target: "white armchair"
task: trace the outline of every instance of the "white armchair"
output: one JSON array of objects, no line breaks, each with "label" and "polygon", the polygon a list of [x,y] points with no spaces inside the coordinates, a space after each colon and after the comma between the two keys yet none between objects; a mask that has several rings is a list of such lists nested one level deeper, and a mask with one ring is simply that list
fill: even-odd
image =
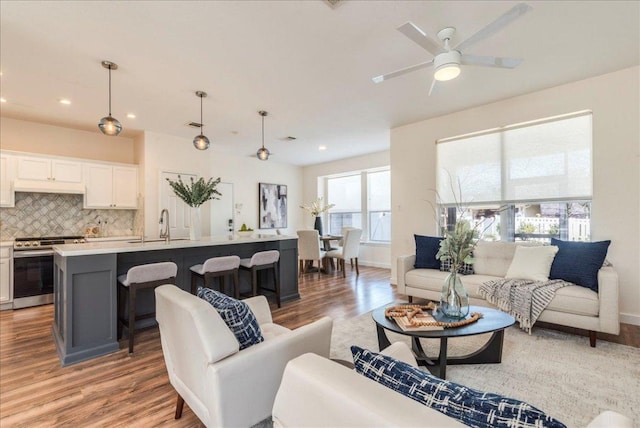
[{"label": "white armchair", "polygon": [[273,322],[268,304],[265,296],[257,296],[244,300],[250,307],[256,317],[265,341],[240,351],[238,341],[214,308],[207,302],[173,285],[164,285],[156,288],[156,316],[160,330],[162,348],[170,382],[178,394],[175,417],[180,419],[184,401],[207,427],[249,427],[270,416],[276,394],[287,362],[298,356],[309,352],[328,357],[332,327],[332,319],[326,317],[292,331]]}]

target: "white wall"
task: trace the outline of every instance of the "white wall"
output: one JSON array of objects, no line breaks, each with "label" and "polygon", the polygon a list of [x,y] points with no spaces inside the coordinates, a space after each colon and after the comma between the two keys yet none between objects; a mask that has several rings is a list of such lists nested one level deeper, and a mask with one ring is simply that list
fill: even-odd
[{"label": "white wall", "polygon": [[[336,161],[312,165],[304,168],[303,173],[304,178],[303,203],[305,205],[309,204],[319,196],[322,196],[322,189],[318,189],[318,178],[324,176],[349,172],[358,171],[390,165],[390,155],[389,151],[385,151],[344,159]],[[390,245],[376,243],[374,244],[365,244],[361,245],[359,256],[359,264],[369,266],[390,268]],[[304,216],[302,227],[309,229],[313,228],[314,218],[305,211],[299,208],[299,203],[296,207]],[[324,201],[329,203],[332,201]]]},{"label": "white wall", "polygon": [[[192,140],[153,132],[144,132],[144,185],[145,233],[147,237],[155,237],[159,235],[158,221],[160,212],[158,198],[159,192],[158,187],[160,171],[191,173],[207,178],[212,177],[221,177],[222,181],[234,184],[234,202],[243,205],[241,214],[235,218],[236,230],[243,223],[258,231],[258,183],[287,184],[288,197],[288,227],[280,230],[285,234],[295,234],[302,220],[302,211],[296,208],[302,203],[302,168],[271,161],[263,161],[245,156],[233,156],[217,152],[212,148],[199,153],[193,146]],[[203,237],[209,235],[210,228],[209,215],[210,203],[204,203],[201,208]],[[275,233],[275,230],[264,230],[263,233]]]},{"label": "white wall", "polygon": [[97,126],[94,132],[44,124],[2,117],[0,121],[0,147],[4,150],[8,150],[79,158],[124,163],[134,163],[134,146],[133,139],[119,136],[115,137],[106,136],[100,133]]},{"label": "white wall", "polygon": [[616,72],[576,82],[392,129],[391,135],[392,207],[392,239],[391,254],[393,262],[392,281],[396,278],[395,259],[401,255],[414,253],[413,233],[436,234],[435,220],[428,202],[435,203],[434,193],[429,189],[435,189],[435,140],[501,126],[583,110],[593,110],[593,161],[594,175],[592,209],[592,237],[594,241],[612,239],[607,257],[613,264],[619,275],[621,321],[640,325],[640,147],[640,67],[633,67]]}]

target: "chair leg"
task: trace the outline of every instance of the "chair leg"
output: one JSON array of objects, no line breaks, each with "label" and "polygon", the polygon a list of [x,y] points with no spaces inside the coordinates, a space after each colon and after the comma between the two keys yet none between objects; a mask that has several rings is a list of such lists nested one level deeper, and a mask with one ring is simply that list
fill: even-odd
[{"label": "chair leg", "polygon": [[359,271],[358,258],[355,258],[355,263],[356,273],[358,277],[359,275]]},{"label": "chair leg", "polygon": [[346,278],[346,274],[345,259],[340,259],[342,268],[342,274],[343,278]]},{"label": "chair leg", "polygon": [[589,331],[590,347],[596,348],[596,343],[597,335],[596,331]]},{"label": "chair leg", "polygon": [[191,272],[191,294],[196,294],[197,286],[197,277],[195,273],[193,272]]},{"label": "chair leg", "polygon": [[411,303],[413,302],[413,296],[408,296],[408,302]]},{"label": "chair leg", "polygon": [[[278,271],[278,264],[276,261],[273,266],[275,289],[277,305],[279,309],[281,307],[280,286]],[[320,269],[319,267],[318,270]]]},{"label": "chair leg", "polygon": [[320,258],[318,261],[318,279],[322,278],[321,277],[321,271],[323,267],[322,261]]},{"label": "chair leg", "polygon": [[125,290],[123,290],[124,287],[118,282],[117,295],[118,300],[117,321],[117,339],[122,338],[123,332],[123,322],[122,320],[125,316],[124,312],[125,302]]},{"label": "chair leg", "polygon": [[234,298],[238,299],[240,298],[239,293],[239,289],[240,285],[239,280],[239,269],[235,269],[233,275]]},{"label": "chair leg", "polygon": [[258,284],[257,271],[254,266],[251,268],[252,282],[252,296],[257,296],[258,294]]},{"label": "chair leg", "polygon": [[181,394],[177,394],[177,400],[175,414],[175,418],[176,420],[181,418],[184,404],[184,399],[179,395]]},{"label": "chair leg", "polygon": [[135,287],[131,286],[129,288],[129,311],[128,320],[129,338],[129,342],[128,346],[129,350],[129,354],[133,354],[134,343],[135,325],[136,318],[135,314],[136,304],[136,291]]},{"label": "chair leg", "polygon": [[352,258],[351,257],[350,262],[351,267],[353,270],[354,264],[354,259]]},{"label": "chair leg", "polygon": [[297,276],[301,277],[303,273],[304,269],[304,262],[303,260],[299,260],[299,275]]}]

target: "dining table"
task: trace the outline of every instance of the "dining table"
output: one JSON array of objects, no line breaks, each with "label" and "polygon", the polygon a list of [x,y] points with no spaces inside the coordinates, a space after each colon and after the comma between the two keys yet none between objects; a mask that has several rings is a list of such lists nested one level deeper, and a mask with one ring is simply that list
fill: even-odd
[{"label": "dining table", "polygon": [[[329,251],[332,249],[331,244],[332,241],[339,241],[343,239],[343,236],[339,235],[325,235],[319,237],[323,245],[323,251]],[[324,269],[326,273],[330,273],[335,270],[335,266],[333,258],[328,258],[324,263]]]}]

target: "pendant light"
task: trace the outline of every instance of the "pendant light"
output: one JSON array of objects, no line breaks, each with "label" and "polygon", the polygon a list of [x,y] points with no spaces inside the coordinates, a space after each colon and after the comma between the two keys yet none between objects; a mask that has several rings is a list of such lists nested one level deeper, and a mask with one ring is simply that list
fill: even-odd
[{"label": "pendant light", "polygon": [[102,61],[101,63],[103,67],[109,69],[109,113],[107,117],[103,117],[100,121],[98,125],[102,133],[108,136],[117,136],[122,130],[122,126],[120,122],[115,118],[111,116],[111,70],[117,70],[118,65],[112,62],[108,61]]},{"label": "pendant light", "polygon": [[200,126],[200,134],[194,138],[193,143],[194,147],[199,150],[204,150],[208,149],[210,145],[210,141],[207,137],[203,135],[203,126],[204,128],[203,119],[203,109],[202,98],[207,97],[207,93],[203,91],[196,91],[195,95],[200,98],[201,109]]},{"label": "pendant light", "polygon": [[269,114],[265,111],[260,111],[258,112],[262,117],[262,147],[258,150],[256,154],[258,159],[261,160],[265,161],[269,159],[270,154],[269,150],[264,147],[264,118]]}]

